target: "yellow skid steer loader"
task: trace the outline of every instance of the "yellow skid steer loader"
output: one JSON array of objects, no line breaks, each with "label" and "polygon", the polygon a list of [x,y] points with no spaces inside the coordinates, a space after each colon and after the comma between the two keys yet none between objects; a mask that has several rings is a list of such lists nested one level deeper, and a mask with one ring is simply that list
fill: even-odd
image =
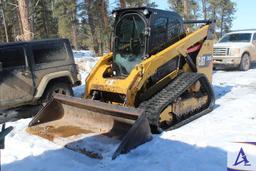
[{"label": "yellow skid steer loader", "polygon": [[[115,18],[113,30],[112,52],[101,57],[87,78],[84,99],[60,95],[56,95],[30,122],[28,130],[31,134],[37,135],[62,145],[68,148],[98,159],[112,155],[113,160],[120,154],[126,153],[130,150],[152,139],[151,132],[156,133],[177,128],[211,111],[215,102],[213,90],[210,83],[212,74],[212,53],[214,33],[214,21],[183,21],[180,15],[172,11],[166,11],[144,7],[124,9],[112,11]],[[196,24],[201,26],[191,33],[186,33],[185,24]]]}]

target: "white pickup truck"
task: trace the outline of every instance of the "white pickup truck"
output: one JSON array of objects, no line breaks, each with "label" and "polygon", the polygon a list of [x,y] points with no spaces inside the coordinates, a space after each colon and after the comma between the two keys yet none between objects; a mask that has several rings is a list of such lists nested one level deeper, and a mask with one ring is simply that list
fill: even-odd
[{"label": "white pickup truck", "polygon": [[241,31],[231,32],[225,35],[214,45],[213,54],[213,58],[214,68],[237,68],[242,71],[246,71],[250,69],[251,65],[252,62],[256,61],[256,30],[243,30],[245,31]]}]

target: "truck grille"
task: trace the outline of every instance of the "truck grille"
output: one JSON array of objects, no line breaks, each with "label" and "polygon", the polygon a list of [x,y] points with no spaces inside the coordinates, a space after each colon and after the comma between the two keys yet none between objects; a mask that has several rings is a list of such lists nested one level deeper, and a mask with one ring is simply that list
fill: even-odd
[{"label": "truck grille", "polygon": [[213,56],[227,56],[228,54],[228,48],[214,48],[213,51]]}]

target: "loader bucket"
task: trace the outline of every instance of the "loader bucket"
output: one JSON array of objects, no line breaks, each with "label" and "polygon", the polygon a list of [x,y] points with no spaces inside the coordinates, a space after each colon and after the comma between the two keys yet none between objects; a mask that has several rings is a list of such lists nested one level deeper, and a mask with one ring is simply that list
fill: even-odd
[{"label": "loader bucket", "polygon": [[[30,134],[37,135],[64,146],[69,149],[82,153],[90,157],[101,159],[107,156],[111,153],[113,160],[120,154],[126,153],[130,150],[152,139],[152,135],[147,117],[143,114],[143,110],[136,109],[131,107],[125,107],[118,105],[109,104],[93,100],[71,97],[58,94],[54,96],[53,100],[48,103],[31,121],[27,130]],[[111,149],[116,148],[114,152]]]}]

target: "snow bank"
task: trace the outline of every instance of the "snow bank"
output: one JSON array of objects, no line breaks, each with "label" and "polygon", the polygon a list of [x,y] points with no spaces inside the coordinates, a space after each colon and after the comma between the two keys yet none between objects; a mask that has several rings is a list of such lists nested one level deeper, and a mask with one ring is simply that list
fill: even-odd
[{"label": "snow bank", "polygon": [[[181,171],[185,170],[194,171],[214,171],[227,170],[226,167],[227,160],[226,153],[229,148],[230,142],[239,141],[255,141],[256,121],[255,105],[256,103],[256,69],[252,69],[247,72],[241,72],[235,71],[231,72],[219,71],[215,72],[213,76],[213,87],[215,91],[216,99],[216,105],[214,111],[176,130],[164,132],[160,135],[155,135],[153,140],[133,150],[128,154],[119,156],[116,160],[112,161],[109,155],[102,160],[92,159],[86,156],[82,155],[61,147],[48,141],[35,136],[31,136],[25,132],[26,127],[30,119],[20,120],[16,122],[7,124],[15,127],[13,132],[7,136],[6,143],[6,149],[2,151],[2,166],[4,171],[35,170],[64,170],[62,171],[81,170],[138,170],[166,170]],[[75,61],[82,65],[86,64],[86,68],[81,68],[80,71],[86,78],[86,75],[97,60],[96,58],[78,56]]]},{"label": "snow bank", "polygon": [[78,50],[73,50],[74,57],[77,58],[93,57],[97,57],[96,56],[94,52],[89,50],[82,50],[76,51]]},{"label": "snow bank", "polygon": [[82,81],[82,85],[77,87],[73,88],[74,90],[75,96],[79,97],[83,96],[84,92],[85,85],[85,81],[90,71],[94,66],[99,59],[99,57],[96,57],[94,53],[91,51],[87,50],[84,50],[80,51],[73,51],[75,60],[75,62],[78,66],[79,72],[81,75]]}]

